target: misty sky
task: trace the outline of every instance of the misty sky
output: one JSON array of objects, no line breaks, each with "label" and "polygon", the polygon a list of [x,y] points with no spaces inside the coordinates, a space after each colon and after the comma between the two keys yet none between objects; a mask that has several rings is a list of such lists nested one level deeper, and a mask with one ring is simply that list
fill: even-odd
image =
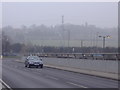
[{"label": "misty sky", "polygon": [[74,2],[76,3],[70,2],[72,3],[68,2],[48,2],[42,3],[44,2],[34,2],[36,3],[30,2],[12,2],[8,3],[3,3],[2,6],[2,12],[3,18],[2,16],[3,26],[5,26],[10,25],[14,27],[20,27],[21,25],[25,25],[29,26],[33,24],[40,25],[40,24],[44,24],[48,26],[52,25],[61,24],[61,16],[64,15],[65,19],[64,17],[65,23],[77,24],[80,25],[86,23],[84,22],[88,22],[88,24],[92,24],[97,26],[100,27],[117,27],[118,17],[118,11],[117,2],[87,2],[81,3],[83,2]]}]

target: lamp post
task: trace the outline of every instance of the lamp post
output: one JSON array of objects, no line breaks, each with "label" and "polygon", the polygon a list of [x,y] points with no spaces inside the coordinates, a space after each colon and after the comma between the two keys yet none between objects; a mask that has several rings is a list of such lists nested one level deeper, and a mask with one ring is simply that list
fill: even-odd
[{"label": "lamp post", "polygon": [[110,38],[110,35],[106,35],[108,36],[100,36],[98,37],[103,38],[103,49],[105,49],[105,42],[106,38]]}]

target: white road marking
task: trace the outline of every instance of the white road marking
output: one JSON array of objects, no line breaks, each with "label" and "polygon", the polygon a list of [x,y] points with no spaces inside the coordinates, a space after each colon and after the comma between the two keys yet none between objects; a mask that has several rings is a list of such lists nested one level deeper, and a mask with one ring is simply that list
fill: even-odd
[{"label": "white road marking", "polygon": [[48,76],[45,77],[50,78],[56,80],[57,80],[59,79],[51,76],[46,75]]},{"label": "white road marking", "polygon": [[6,86],[4,87],[10,88],[8,89],[12,90],[10,86],[6,84],[3,80],[0,79],[0,82]]},{"label": "white road marking", "polygon": [[21,62],[25,62],[21,60],[16,60],[14,61]]},{"label": "white road marking", "polygon": [[89,88],[82,85],[80,85],[70,82],[66,82],[66,83],[76,86],[83,88]]}]

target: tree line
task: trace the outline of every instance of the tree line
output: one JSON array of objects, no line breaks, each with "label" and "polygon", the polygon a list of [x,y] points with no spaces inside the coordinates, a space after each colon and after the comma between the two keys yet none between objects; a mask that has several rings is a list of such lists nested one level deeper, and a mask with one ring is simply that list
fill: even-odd
[{"label": "tree line", "polygon": [[118,49],[119,48],[112,47],[108,47],[104,48],[104,51],[103,48],[99,47],[62,47],[48,46],[32,45],[32,44],[16,43],[11,43],[11,41],[10,37],[9,37],[3,33],[2,36],[2,54],[5,55],[9,55],[20,54],[24,54],[28,53],[26,54],[35,53],[117,53]]}]

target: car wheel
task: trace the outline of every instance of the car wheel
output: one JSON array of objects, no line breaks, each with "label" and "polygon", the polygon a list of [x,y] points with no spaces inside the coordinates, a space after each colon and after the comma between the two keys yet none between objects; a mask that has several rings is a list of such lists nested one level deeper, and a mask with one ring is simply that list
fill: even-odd
[{"label": "car wheel", "polygon": [[28,66],[29,69],[31,67],[29,63]]},{"label": "car wheel", "polygon": [[43,68],[43,65],[41,65],[41,68]]}]

